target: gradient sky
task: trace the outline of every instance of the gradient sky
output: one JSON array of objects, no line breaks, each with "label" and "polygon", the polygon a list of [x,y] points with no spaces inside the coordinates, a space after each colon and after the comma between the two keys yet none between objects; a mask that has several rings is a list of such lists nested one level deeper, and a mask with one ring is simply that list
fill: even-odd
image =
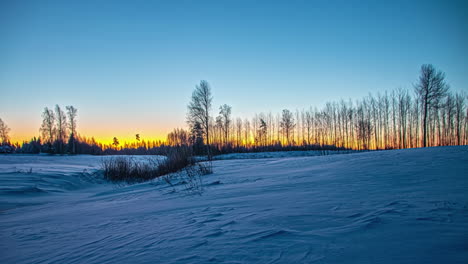
[{"label": "gradient sky", "polygon": [[43,107],[74,105],[78,110],[78,132],[108,142],[115,136],[122,140],[133,138],[139,132],[142,138],[163,138],[174,127],[185,127],[186,107],[194,87],[203,78],[211,84],[214,97],[213,114],[217,114],[218,106],[225,103],[233,106],[233,116],[250,117],[259,112],[280,112],[283,108],[300,109],[323,105],[327,101],[361,98],[371,92],[375,93],[400,87],[409,88],[416,82],[421,64],[431,63],[445,72],[453,91],[468,91],[468,4],[461,1],[187,1],[0,1],[0,116],[11,129],[13,141],[27,139],[38,135]]}]

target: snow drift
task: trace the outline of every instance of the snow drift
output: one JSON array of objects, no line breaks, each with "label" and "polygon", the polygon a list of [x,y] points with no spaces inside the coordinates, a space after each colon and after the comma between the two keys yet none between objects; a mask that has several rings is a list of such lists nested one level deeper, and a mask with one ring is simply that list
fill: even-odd
[{"label": "snow drift", "polygon": [[0,263],[113,263],[117,262],[148,263],[203,263],[207,262],[254,263],[468,263],[468,146],[370,152],[327,156],[224,160],[213,162],[214,174],[202,177],[202,192],[192,192],[181,184],[171,186],[161,180],[132,185],[116,185],[100,180],[97,170],[101,157],[0,156]]}]

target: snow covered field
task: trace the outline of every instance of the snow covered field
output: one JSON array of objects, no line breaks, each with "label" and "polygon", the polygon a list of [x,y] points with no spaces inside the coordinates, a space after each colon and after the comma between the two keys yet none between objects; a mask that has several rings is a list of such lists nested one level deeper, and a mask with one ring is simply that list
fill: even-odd
[{"label": "snow covered field", "polygon": [[0,263],[197,263],[216,262],[239,263],[468,263],[468,146],[384,151],[323,156],[224,160],[214,161],[214,174],[202,177],[202,191],[191,191],[182,184],[172,187],[161,180],[132,185],[117,185],[103,181],[96,171],[103,157],[85,156],[0,156]]}]

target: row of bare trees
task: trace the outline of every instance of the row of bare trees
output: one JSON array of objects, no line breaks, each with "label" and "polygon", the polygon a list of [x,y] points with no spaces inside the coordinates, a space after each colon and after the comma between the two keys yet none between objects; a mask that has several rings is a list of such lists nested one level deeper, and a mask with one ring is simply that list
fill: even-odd
[{"label": "row of bare trees", "polygon": [[464,145],[468,143],[468,116],[466,104],[467,95],[460,93],[451,94],[443,72],[437,70],[431,65],[422,65],[419,79],[412,90],[399,88],[390,92],[374,95],[370,94],[366,97],[358,101],[344,100],[328,103],[321,109],[314,108],[291,111],[286,109],[279,113],[258,113],[252,119],[232,118],[232,107],[224,104],[219,109],[219,114],[215,117],[211,115],[212,100],[211,89],[207,81],[202,81],[196,86],[188,107],[187,122],[190,130],[176,129],[168,135],[167,144],[172,145],[189,144],[208,145],[218,149],[229,148],[247,148],[277,146],[333,146],[354,149],[378,149],[407,148],[450,145]]},{"label": "row of bare trees", "polygon": [[[211,156],[213,151],[240,151],[251,149],[276,149],[286,147],[318,148],[377,149],[407,148],[452,145],[468,145],[468,110],[466,105],[467,97],[465,93],[451,93],[445,79],[445,74],[430,65],[422,65],[419,78],[413,89],[396,89],[390,92],[371,94],[360,100],[343,100],[327,103],[321,109],[313,108],[292,111],[285,109],[278,113],[260,113],[251,118],[232,117],[232,106],[224,104],[219,107],[214,116],[212,104],[213,98],[210,86],[207,81],[202,81],[196,86],[188,105],[187,122],[189,129],[176,129],[168,134],[166,142],[141,140],[140,135],[136,134],[136,142],[121,144],[116,137],[111,145],[102,145],[93,139],[80,138],[76,133],[76,125],[77,109],[67,105],[66,112],[57,104],[54,110],[46,107],[42,113],[41,138],[32,140],[26,147],[54,153],[101,153],[105,150],[138,149],[145,153],[149,150],[167,146],[192,145],[196,153],[205,153]],[[9,127],[0,118],[0,139],[3,146],[9,142]]]}]

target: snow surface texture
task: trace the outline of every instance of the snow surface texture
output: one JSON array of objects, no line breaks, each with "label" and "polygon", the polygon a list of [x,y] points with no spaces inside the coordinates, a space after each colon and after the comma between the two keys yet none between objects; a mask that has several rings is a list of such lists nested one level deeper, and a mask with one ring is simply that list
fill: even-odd
[{"label": "snow surface texture", "polygon": [[240,263],[468,263],[468,146],[385,151],[310,157],[224,160],[214,162],[214,174],[202,177],[202,191],[192,192],[181,184],[172,186],[161,180],[132,185],[117,185],[100,180],[95,171],[103,157],[84,156],[66,157],[34,156],[0,156],[0,198],[2,210],[0,214],[0,263],[198,263],[215,262]]}]

